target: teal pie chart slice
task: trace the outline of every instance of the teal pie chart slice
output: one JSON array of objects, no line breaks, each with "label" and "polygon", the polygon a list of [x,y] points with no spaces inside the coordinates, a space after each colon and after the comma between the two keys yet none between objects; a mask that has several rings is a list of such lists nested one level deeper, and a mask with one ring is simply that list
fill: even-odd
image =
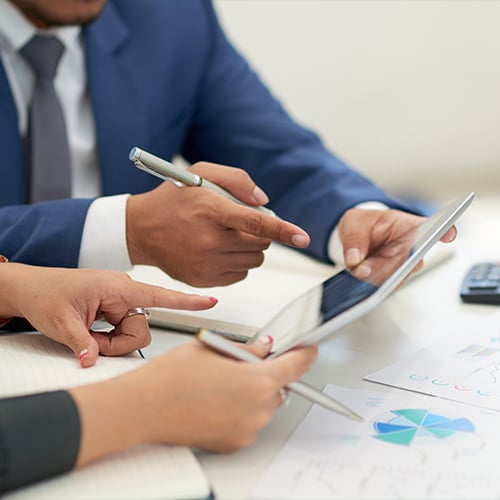
[{"label": "teal pie chart slice", "polygon": [[400,409],[391,411],[391,416],[385,421],[374,421],[373,426],[376,433],[373,437],[379,440],[399,445],[408,446],[412,443],[415,438],[424,437],[433,437],[439,439],[446,439],[458,433],[473,433],[475,428],[472,422],[465,418],[450,419],[444,416],[432,413],[424,409]]},{"label": "teal pie chart slice", "polygon": [[410,445],[414,438],[419,428],[409,428],[409,429],[383,433],[373,436],[377,439],[388,442],[401,445]]},{"label": "teal pie chart slice", "polygon": [[422,424],[428,414],[428,410],[414,409],[404,409],[400,410],[393,410],[392,413],[406,419],[410,422],[416,425]]}]

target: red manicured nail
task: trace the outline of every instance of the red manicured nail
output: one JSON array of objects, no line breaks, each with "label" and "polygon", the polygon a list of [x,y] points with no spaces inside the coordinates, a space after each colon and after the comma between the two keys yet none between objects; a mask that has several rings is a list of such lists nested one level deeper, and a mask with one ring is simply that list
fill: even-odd
[{"label": "red manicured nail", "polygon": [[85,349],[80,352],[79,357],[80,365],[83,366],[83,361],[88,357],[89,353],[88,349]]},{"label": "red manicured nail", "polygon": [[261,343],[266,344],[272,344],[273,340],[274,340],[272,336],[268,335],[265,335],[259,339]]}]

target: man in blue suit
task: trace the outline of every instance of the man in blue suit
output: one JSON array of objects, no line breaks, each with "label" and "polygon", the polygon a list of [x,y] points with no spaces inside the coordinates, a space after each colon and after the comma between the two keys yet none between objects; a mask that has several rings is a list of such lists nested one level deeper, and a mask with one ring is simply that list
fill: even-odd
[{"label": "man in blue suit", "polygon": [[[326,150],[316,135],[293,121],[223,34],[210,0],[0,0],[0,247],[11,260],[49,266],[127,268],[134,264],[154,264],[176,278],[198,286],[224,285],[243,279],[250,268],[260,265],[271,239],[295,246],[322,260],[345,259],[348,266],[356,265],[383,240],[393,236],[394,227],[406,228],[420,221],[403,206]],[[23,139],[26,135],[29,104],[32,97],[34,75],[18,51],[37,31],[54,33],[66,46],[54,82],[64,111],[71,154],[72,198],[31,203],[26,193],[30,175],[24,167]],[[273,218],[236,204],[207,189],[180,188],[135,169],[128,159],[128,152],[135,145],[167,160],[181,154],[193,171],[226,188],[243,201],[255,206],[267,203],[281,218]],[[362,210],[367,201],[398,210]]]}]

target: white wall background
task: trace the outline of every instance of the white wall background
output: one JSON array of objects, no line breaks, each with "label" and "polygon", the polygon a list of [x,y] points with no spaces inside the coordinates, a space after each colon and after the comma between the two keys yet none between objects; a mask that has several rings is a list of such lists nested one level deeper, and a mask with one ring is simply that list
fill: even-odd
[{"label": "white wall background", "polygon": [[441,198],[472,190],[482,194],[500,194],[500,1],[489,0],[215,0],[215,5],[228,35],[296,119],[320,133],[328,147],[348,162],[390,191],[410,193],[429,198]]}]

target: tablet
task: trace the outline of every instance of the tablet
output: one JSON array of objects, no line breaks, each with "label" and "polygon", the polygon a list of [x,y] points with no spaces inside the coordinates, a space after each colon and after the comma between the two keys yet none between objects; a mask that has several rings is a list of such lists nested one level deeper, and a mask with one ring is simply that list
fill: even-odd
[{"label": "tablet", "polygon": [[324,340],[342,327],[364,315],[376,307],[401,285],[405,279],[422,259],[426,253],[448,230],[470,205],[474,197],[474,193],[469,193],[464,197],[452,202],[394,240],[369,256],[377,264],[372,267],[372,272],[368,280],[360,280],[347,270],[341,271],[305,293],[289,304],[260,330],[249,342],[250,343],[265,335],[270,335],[274,338],[273,351],[269,357],[275,357],[293,347],[300,345],[310,345]]}]

